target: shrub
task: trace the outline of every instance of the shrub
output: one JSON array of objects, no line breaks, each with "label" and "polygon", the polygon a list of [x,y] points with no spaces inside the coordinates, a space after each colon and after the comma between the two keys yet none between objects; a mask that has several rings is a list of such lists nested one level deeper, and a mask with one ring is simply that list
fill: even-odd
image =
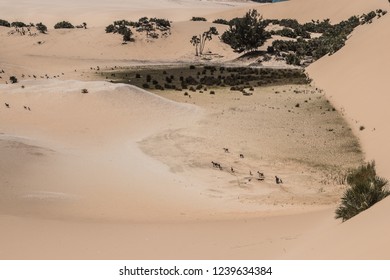
[{"label": "shrub", "polygon": [[21,22],[17,22],[19,21],[15,22],[12,22],[11,25],[13,27],[19,27],[17,28],[27,27],[27,25],[25,23]]},{"label": "shrub", "polygon": [[203,17],[192,17],[191,21],[207,21],[207,19]]},{"label": "shrub", "polygon": [[347,176],[346,180],[349,185],[355,185],[360,182],[362,182],[366,183],[372,181],[376,176],[375,162],[371,162],[361,166],[358,168],[350,171]]},{"label": "shrub", "polygon": [[369,208],[389,195],[390,195],[390,192],[387,187],[388,181],[382,178],[376,176],[375,163],[372,162],[351,171],[347,177],[347,183],[351,186],[344,194],[341,200],[341,205],[336,210],[336,217],[337,219],[341,218],[343,222],[355,216],[365,210]]},{"label": "shrub", "polygon": [[46,34],[47,30],[47,27],[41,22],[39,23],[37,23],[36,26],[37,29],[40,33],[45,34]]},{"label": "shrub", "polygon": [[288,28],[283,28],[283,29],[276,31],[275,32],[276,35],[280,35],[281,36],[291,38],[296,38],[297,36],[297,34],[292,30]]},{"label": "shrub", "polygon": [[212,22],[218,24],[228,25],[229,23],[227,20],[223,19],[217,19]]},{"label": "shrub", "polygon": [[5,20],[0,19],[0,26],[9,27],[11,26],[9,22]]},{"label": "shrub", "polygon": [[18,81],[16,77],[15,76],[11,76],[9,79],[12,84],[19,82]]},{"label": "shrub", "polygon": [[153,22],[157,24],[157,26],[165,27],[166,28],[170,28],[171,26],[169,20],[157,18],[152,18],[151,17],[150,22]]},{"label": "shrub", "polygon": [[84,90],[83,88],[81,92],[84,94],[88,93],[88,89],[84,88]]},{"label": "shrub", "polygon": [[53,27],[56,29],[73,29],[74,27],[71,23],[66,21],[61,21],[63,22],[59,22]]},{"label": "shrub", "polygon": [[291,65],[295,65],[299,66],[301,63],[300,59],[299,58],[296,54],[288,54],[286,58],[286,63]]},{"label": "shrub", "polygon": [[108,33],[113,33],[115,30],[115,26],[112,24],[108,25],[105,29],[105,32]]},{"label": "shrub", "polygon": [[132,36],[133,35],[132,31],[128,28],[126,28],[123,32],[123,41],[126,42],[133,41]]},{"label": "shrub", "polygon": [[149,84],[145,83],[142,85],[144,87],[142,88],[149,89],[150,85],[149,87]]}]

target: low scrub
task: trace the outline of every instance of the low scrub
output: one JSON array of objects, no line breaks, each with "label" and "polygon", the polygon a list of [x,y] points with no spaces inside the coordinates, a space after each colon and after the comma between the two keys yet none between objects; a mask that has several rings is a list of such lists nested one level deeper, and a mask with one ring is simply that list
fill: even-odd
[{"label": "low scrub", "polygon": [[207,21],[207,19],[203,17],[192,17],[191,21]]},{"label": "low scrub", "polygon": [[63,22],[57,22],[59,23],[55,24],[54,28],[57,29],[71,29],[75,28],[70,22],[66,21],[61,21]]},{"label": "low scrub", "polygon": [[0,26],[8,27],[12,26],[11,25],[8,21],[1,19],[0,20]]},{"label": "low scrub", "polygon": [[388,181],[376,175],[375,164],[376,163],[372,162],[351,171],[347,176],[347,182],[350,186],[343,195],[340,206],[336,210],[336,218],[340,219],[344,222],[353,217],[366,210],[378,202],[390,195],[390,192],[388,188]]}]

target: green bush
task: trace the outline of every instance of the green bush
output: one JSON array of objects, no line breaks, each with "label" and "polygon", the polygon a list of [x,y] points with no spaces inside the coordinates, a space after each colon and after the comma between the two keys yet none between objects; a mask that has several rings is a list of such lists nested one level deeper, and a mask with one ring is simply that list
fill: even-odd
[{"label": "green bush", "polygon": [[296,38],[297,36],[297,34],[292,30],[288,28],[283,28],[283,29],[275,31],[274,33],[277,35],[279,35],[285,37],[292,38]]},{"label": "green bush", "polygon": [[207,19],[203,17],[192,17],[191,21],[207,21]]},{"label": "green bush", "polygon": [[53,27],[56,29],[73,29],[74,27],[71,23],[66,21],[61,21],[63,22],[59,22]]},{"label": "green bush", "polygon": [[9,27],[11,26],[9,22],[5,20],[0,19],[0,26]]},{"label": "green bush", "polygon": [[166,28],[170,28],[171,26],[169,20],[157,18],[152,18],[151,17],[150,22],[152,22],[156,23],[157,26],[165,27]]},{"label": "green bush", "polygon": [[229,23],[230,22],[224,19],[217,19],[213,21],[213,23],[220,24],[228,25]]},{"label": "green bush", "polygon": [[347,189],[342,198],[340,206],[336,210],[336,218],[340,219],[344,222],[365,210],[366,210],[378,202],[390,195],[390,191],[388,189],[388,182],[387,180],[376,176],[375,166],[374,162],[362,166],[350,172],[350,173],[347,177],[347,182],[351,187]]},{"label": "green bush", "polygon": [[18,80],[15,76],[11,76],[9,79],[12,84],[14,84],[18,82]]},{"label": "green bush", "polygon": [[37,23],[36,26],[37,30],[41,33],[45,34],[47,31],[47,27],[41,22],[39,23]]},{"label": "green bush", "polygon": [[288,64],[293,65],[297,65],[297,66],[301,65],[301,61],[297,55],[295,54],[288,54],[286,58],[287,65]]},{"label": "green bush", "polygon": [[17,21],[18,22],[13,22],[11,23],[11,27],[17,27],[20,28],[29,26],[25,24],[25,23]]},{"label": "green bush", "polygon": [[364,165],[363,165],[356,169],[350,171],[347,176],[346,180],[349,185],[355,185],[361,182],[365,183],[369,183],[375,179],[377,174],[376,173],[375,162],[371,162]]},{"label": "green bush", "polygon": [[108,33],[113,33],[115,30],[115,26],[112,24],[108,25],[105,29],[105,32]]}]

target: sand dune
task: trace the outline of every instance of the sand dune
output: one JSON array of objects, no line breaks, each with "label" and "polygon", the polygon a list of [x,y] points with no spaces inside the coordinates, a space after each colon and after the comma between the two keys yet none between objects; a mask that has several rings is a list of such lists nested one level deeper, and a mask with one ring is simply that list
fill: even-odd
[{"label": "sand dune", "polygon": [[[100,0],[94,2],[92,6],[90,2],[86,0],[77,1],[73,0],[60,3],[55,3],[49,0],[27,1],[19,1],[11,5],[9,1],[5,0],[1,0],[0,5],[2,8],[2,15],[10,15],[9,21],[43,22],[51,28],[59,21],[66,20],[79,24],[86,21],[91,26],[105,26],[114,20],[123,19],[136,20],[144,16],[153,17],[157,16],[167,18],[174,21],[186,21],[195,16],[206,16],[214,12],[224,10],[231,9],[232,7],[245,5],[249,1],[241,0],[192,1],[190,0],[166,0],[152,1],[132,0],[128,1],[120,0],[114,0],[109,2]],[[44,16],[41,11],[45,11]]]}]

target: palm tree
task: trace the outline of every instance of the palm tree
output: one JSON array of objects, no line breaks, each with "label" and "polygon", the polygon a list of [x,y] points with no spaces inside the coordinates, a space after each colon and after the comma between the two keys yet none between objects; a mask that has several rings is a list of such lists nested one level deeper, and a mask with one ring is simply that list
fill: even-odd
[{"label": "palm tree", "polygon": [[196,56],[204,54],[203,53],[206,42],[212,40],[212,36],[214,35],[218,35],[219,34],[216,28],[214,27],[210,27],[210,29],[197,36],[198,35],[194,35],[191,40],[190,43],[192,43],[193,46],[195,46],[196,52]]},{"label": "palm tree", "polygon": [[[343,222],[353,217],[363,211],[369,208],[389,195],[390,195],[390,192],[387,187],[388,181],[385,179],[375,176],[374,178],[368,179],[366,178],[358,182],[354,182],[351,188],[347,189],[343,196],[341,201],[341,205],[337,208],[336,213],[336,219],[341,218]],[[359,169],[366,171],[364,167]],[[362,178],[361,173],[358,177]]]}]

